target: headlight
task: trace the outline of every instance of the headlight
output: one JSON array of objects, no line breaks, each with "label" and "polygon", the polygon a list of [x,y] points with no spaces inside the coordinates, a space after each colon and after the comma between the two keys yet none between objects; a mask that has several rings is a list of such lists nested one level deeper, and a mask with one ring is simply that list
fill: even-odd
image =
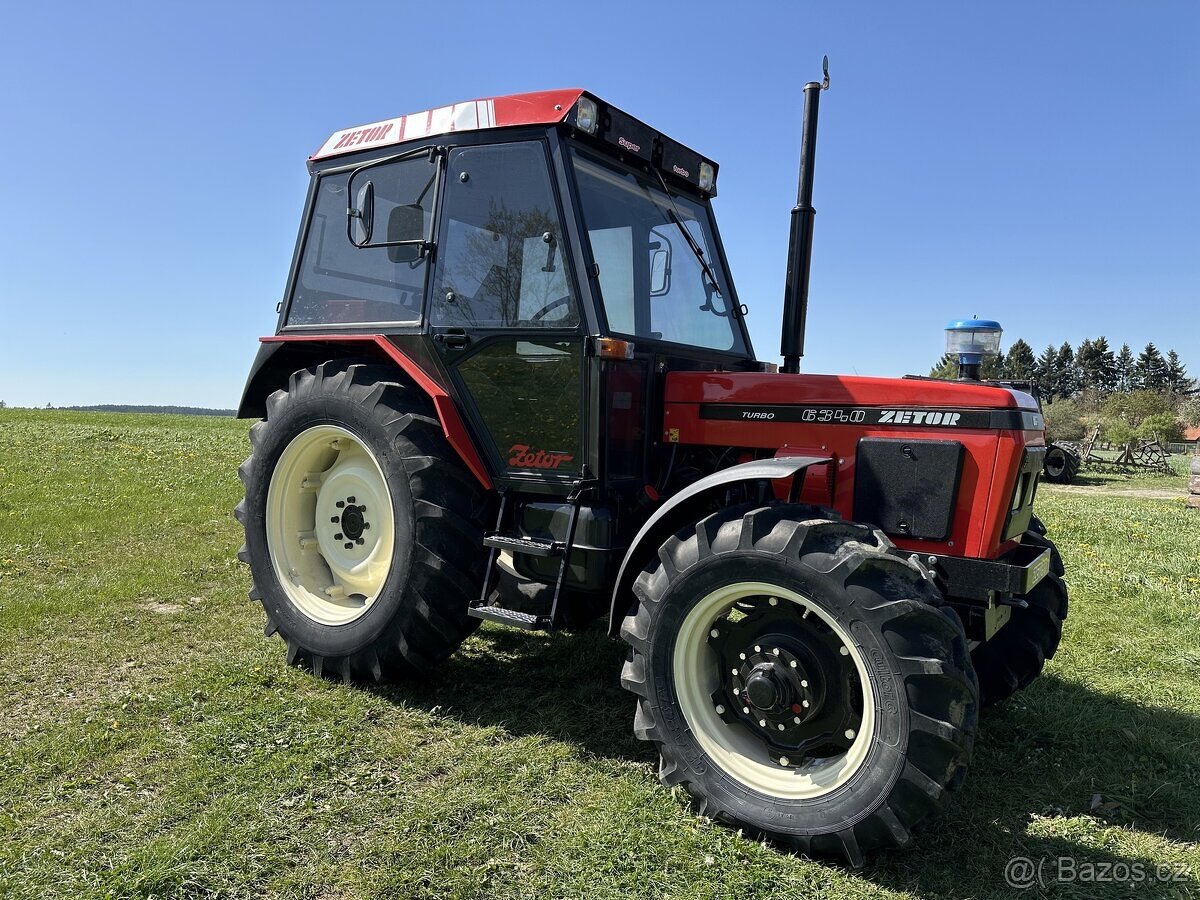
[{"label": "headlight", "polygon": [[590,134],[594,134],[597,126],[597,109],[595,101],[586,97],[580,97],[576,104],[575,117],[575,126],[580,130]]},{"label": "headlight", "polygon": [[715,173],[712,165],[707,162],[701,162],[698,174],[698,185],[701,190],[705,192],[711,192],[713,188],[715,177]]}]

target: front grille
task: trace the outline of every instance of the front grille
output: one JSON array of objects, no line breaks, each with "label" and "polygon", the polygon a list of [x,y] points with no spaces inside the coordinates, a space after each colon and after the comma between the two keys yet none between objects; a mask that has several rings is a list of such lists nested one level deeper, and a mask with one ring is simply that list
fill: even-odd
[{"label": "front grille", "polygon": [[1015,487],[1010,500],[1005,526],[1002,537],[1004,541],[1015,539],[1028,530],[1039,478],[1047,448],[1038,446],[1031,446],[1025,448]]}]

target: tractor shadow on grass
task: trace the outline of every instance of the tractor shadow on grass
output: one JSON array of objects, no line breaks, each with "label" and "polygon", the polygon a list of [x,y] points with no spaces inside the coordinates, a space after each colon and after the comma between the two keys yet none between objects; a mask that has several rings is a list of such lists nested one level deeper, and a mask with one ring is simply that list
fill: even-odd
[{"label": "tractor shadow on grass", "polygon": [[[1149,707],[1047,674],[1008,702],[984,711],[971,770],[964,786],[906,849],[878,854],[860,875],[880,885],[933,897],[960,897],[965,884],[995,884],[997,896],[1012,896],[1003,874],[1010,858],[1021,856],[1055,865],[1060,857],[1112,867],[1138,865],[1152,874],[1156,860],[1123,857],[1062,838],[1027,834],[1039,820],[1093,816],[1118,826],[1181,841],[1200,841],[1200,719],[1180,712]],[[389,699],[430,709],[472,725],[499,726],[513,734],[546,736],[576,745],[586,754],[652,764],[657,754],[632,736],[633,701],[617,680],[626,649],[597,623],[584,632],[547,635],[486,626],[425,682],[374,686],[372,690]],[[1128,896],[1129,885],[1079,884],[1080,897]],[[1172,896],[1146,884],[1145,896]],[[1200,892],[1195,872],[1185,885]]]}]

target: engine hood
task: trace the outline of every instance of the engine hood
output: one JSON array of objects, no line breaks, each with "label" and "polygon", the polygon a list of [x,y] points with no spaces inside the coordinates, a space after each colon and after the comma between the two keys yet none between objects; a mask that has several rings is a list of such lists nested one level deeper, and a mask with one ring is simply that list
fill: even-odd
[{"label": "engine hood", "polygon": [[712,372],[677,372],[667,375],[664,397],[666,403],[742,404],[774,406],[828,404],[851,406],[908,406],[928,408],[1002,409],[1039,411],[1038,403],[1030,394],[1004,387],[983,383],[920,378],[883,378],[838,375]]}]

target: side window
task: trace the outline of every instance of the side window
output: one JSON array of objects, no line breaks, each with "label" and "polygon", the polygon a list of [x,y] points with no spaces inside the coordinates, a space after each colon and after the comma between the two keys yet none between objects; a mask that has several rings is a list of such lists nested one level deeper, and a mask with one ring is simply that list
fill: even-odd
[{"label": "side window", "polygon": [[[387,247],[356,247],[350,242],[347,231],[347,208],[353,204],[348,196],[348,171],[320,177],[288,316],[287,325],[311,325],[388,322],[415,322],[420,321],[424,290],[426,266],[425,259],[409,261]],[[435,193],[436,164],[423,156],[368,169],[374,190],[374,239],[383,241],[390,225],[400,222],[397,210],[405,214],[405,224],[415,227],[415,218],[419,216],[428,235]]]},{"label": "side window", "polygon": [[436,325],[470,327],[574,327],[579,323],[578,309],[564,255],[563,231],[553,196],[545,151],[539,141],[456,149],[450,154],[438,254],[439,262],[429,319]]}]

